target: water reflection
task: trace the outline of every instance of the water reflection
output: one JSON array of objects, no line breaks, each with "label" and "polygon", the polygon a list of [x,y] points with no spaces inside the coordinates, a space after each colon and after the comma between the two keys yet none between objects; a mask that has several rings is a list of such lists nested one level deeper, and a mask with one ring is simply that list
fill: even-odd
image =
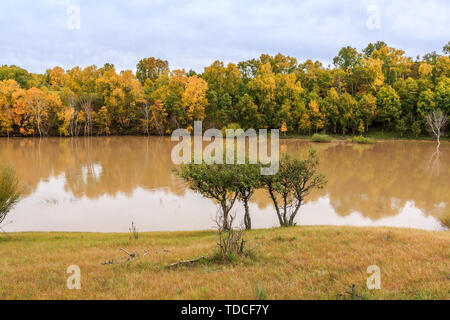
[{"label": "water reflection", "polygon": [[[107,138],[45,139],[0,139],[0,162],[13,164],[26,186],[26,197],[14,210],[8,218],[14,221],[5,228],[10,231],[126,231],[132,220],[143,230],[181,230],[208,229],[213,225],[211,218],[215,213],[215,205],[210,201],[190,192],[172,173],[171,150],[174,145],[168,138],[124,137],[105,137]],[[439,229],[440,225],[435,218],[445,210],[449,211],[450,195],[450,143],[443,141],[436,158],[436,145],[431,142],[395,141],[378,143],[371,145],[357,145],[341,143],[325,144],[313,144],[298,140],[281,140],[280,150],[301,157],[311,147],[317,149],[321,162],[321,169],[330,181],[325,189],[313,193],[297,219],[299,224],[391,225],[429,229]],[[271,227],[277,224],[270,200],[263,192],[258,192],[253,199],[252,210],[255,227]],[[242,210],[238,205],[235,210],[239,215]]]}]

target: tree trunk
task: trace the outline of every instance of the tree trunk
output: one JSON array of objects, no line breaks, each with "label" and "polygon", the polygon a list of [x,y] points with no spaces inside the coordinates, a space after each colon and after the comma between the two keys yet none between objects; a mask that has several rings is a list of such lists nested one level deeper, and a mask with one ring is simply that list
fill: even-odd
[{"label": "tree trunk", "polygon": [[244,218],[244,222],[246,230],[251,230],[252,226],[251,225],[251,219],[249,209],[249,205],[248,203],[249,199],[245,197],[244,202],[245,213]]},{"label": "tree trunk", "polygon": [[286,226],[288,225],[287,210],[287,194],[284,194],[283,197],[283,214],[282,219],[283,221],[282,226]]},{"label": "tree trunk", "polygon": [[288,226],[294,226],[294,220],[302,204],[302,203],[300,200],[296,207],[294,211],[290,217]]},{"label": "tree trunk", "polygon": [[279,220],[280,226],[283,226],[283,221],[281,216],[280,211],[276,198],[274,194],[271,186],[269,186],[268,190],[274,205],[276,210],[277,215]]}]

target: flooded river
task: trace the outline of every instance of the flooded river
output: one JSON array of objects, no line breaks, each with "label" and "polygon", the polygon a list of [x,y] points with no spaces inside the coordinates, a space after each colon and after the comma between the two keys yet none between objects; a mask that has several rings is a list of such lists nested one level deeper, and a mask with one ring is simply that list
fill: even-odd
[{"label": "flooded river", "polygon": [[[126,232],[133,221],[140,231],[196,230],[211,229],[217,209],[214,202],[190,191],[172,172],[171,150],[174,145],[169,138],[147,137],[94,137],[69,139],[57,138],[35,139],[13,138],[0,140],[0,163],[13,165],[20,177],[25,190],[24,198],[7,217],[3,228],[7,231],[67,231]],[[436,144],[430,141],[384,141],[369,145],[358,145],[340,142],[317,144],[299,140],[280,140],[280,150],[295,156],[305,154],[310,147],[317,149],[320,160],[320,169],[329,179],[326,187],[313,193],[307,200],[296,219],[297,225],[334,225],[407,227],[431,230],[442,229],[436,217],[450,209],[450,142],[443,142],[437,155]],[[252,199],[251,210],[254,228],[264,228],[278,226],[278,221],[270,200],[264,191],[258,191]],[[238,203],[232,211],[241,219],[244,208]]]}]

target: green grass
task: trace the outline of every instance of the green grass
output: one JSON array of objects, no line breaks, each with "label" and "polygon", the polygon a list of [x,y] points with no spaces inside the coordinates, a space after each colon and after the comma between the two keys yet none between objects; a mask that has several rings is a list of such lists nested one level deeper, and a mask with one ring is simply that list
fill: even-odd
[{"label": "green grass", "polygon": [[[365,137],[371,138],[375,140],[420,140],[431,141],[436,139],[432,136],[423,134],[417,137],[411,135],[405,134],[403,135],[397,132],[393,131],[385,131],[374,129],[370,129],[369,132],[365,133]],[[311,140],[313,136],[293,133],[289,133],[283,136],[280,136],[281,139],[296,139]],[[333,134],[327,134],[335,140],[346,140],[353,137],[353,135]],[[450,136],[441,137],[441,141],[450,141]]]},{"label": "green grass", "polygon": [[325,134],[314,134],[311,139],[312,139],[313,142],[325,143],[329,143],[329,142],[333,141],[333,137],[330,136]]},{"label": "green grass", "polygon": [[[137,240],[127,234],[61,233],[14,233],[0,236],[0,299],[352,299],[449,299],[448,287],[450,255],[450,233],[445,231],[437,232],[389,228],[327,227],[315,226],[270,229],[249,231],[245,236],[248,245],[255,252],[250,256],[235,257],[232,261],[215,260],[214,256],[216,251],[217,233],[212,231],[198,232],[174,232],[140,233]],[[381,268],[381,290],[369,291],[366,286],[367,268],[375,264]],[[70,290],[66,288],[67,268],[72,265],[78,265],[81,270],[81,290]],[[195,259],[206,257],[195,263],[175,268],[166,267],[177,261]],[[139,254],[137,258],[126,262],[127,257],[119,248]],[[112,259],[120,264],[101,265]],[[354,284],[354,295],[347,294]]]}]

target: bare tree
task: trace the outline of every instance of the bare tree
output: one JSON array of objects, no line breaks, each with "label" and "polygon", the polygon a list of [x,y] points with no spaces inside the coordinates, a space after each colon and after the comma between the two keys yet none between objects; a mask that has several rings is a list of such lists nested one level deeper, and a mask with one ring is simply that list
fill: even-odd
[{"label": "bare tree", "polygon": [[437,139],[438,145],[438,149],[440,145],[440,137],[444,134],[444,130],[448,122],[448,117],[445,113],[440,110],[436,110],[427,114],[425,118],[428,125],[429,129]]},{"label": "bare tree", "polygon": [[147,100],[145,100],[141,102],[141,106],[142,112],[145,118],[146,124],[146,133],[149,137],[150,134],[149,127],[150,116],[151,108]]},{"label": "bare tree", "polygon": [[92,106],[92,102],[93,98],[91,93],[88,93],[84,95],[83,96],[80,100],[81,107],[85,113],[86,117],[85,122],[84,134],[88,136],[92,134],[92,111],[93,113]]},{"label": "bare tree", "polygon": [[46,114],[46,110],[48,106],[46,101],[40,96],[40,95],[36,94],[31,97],[31,98],[28,103],[28,104],[33,115],[33,119],[39,133],[39,136],[41,137],[46,134],[41,125],[42,121]]},{"label": "bare tree", "polygon": [[68,106],[74,111],[70,120],[70,126],[69,124],[70,130],[70,134],[72,137],[76,134],[78,113],[77,112],[75,108],[77,103],[77,98],[75,94],[71,93],[68,95],[67,102]]}]

